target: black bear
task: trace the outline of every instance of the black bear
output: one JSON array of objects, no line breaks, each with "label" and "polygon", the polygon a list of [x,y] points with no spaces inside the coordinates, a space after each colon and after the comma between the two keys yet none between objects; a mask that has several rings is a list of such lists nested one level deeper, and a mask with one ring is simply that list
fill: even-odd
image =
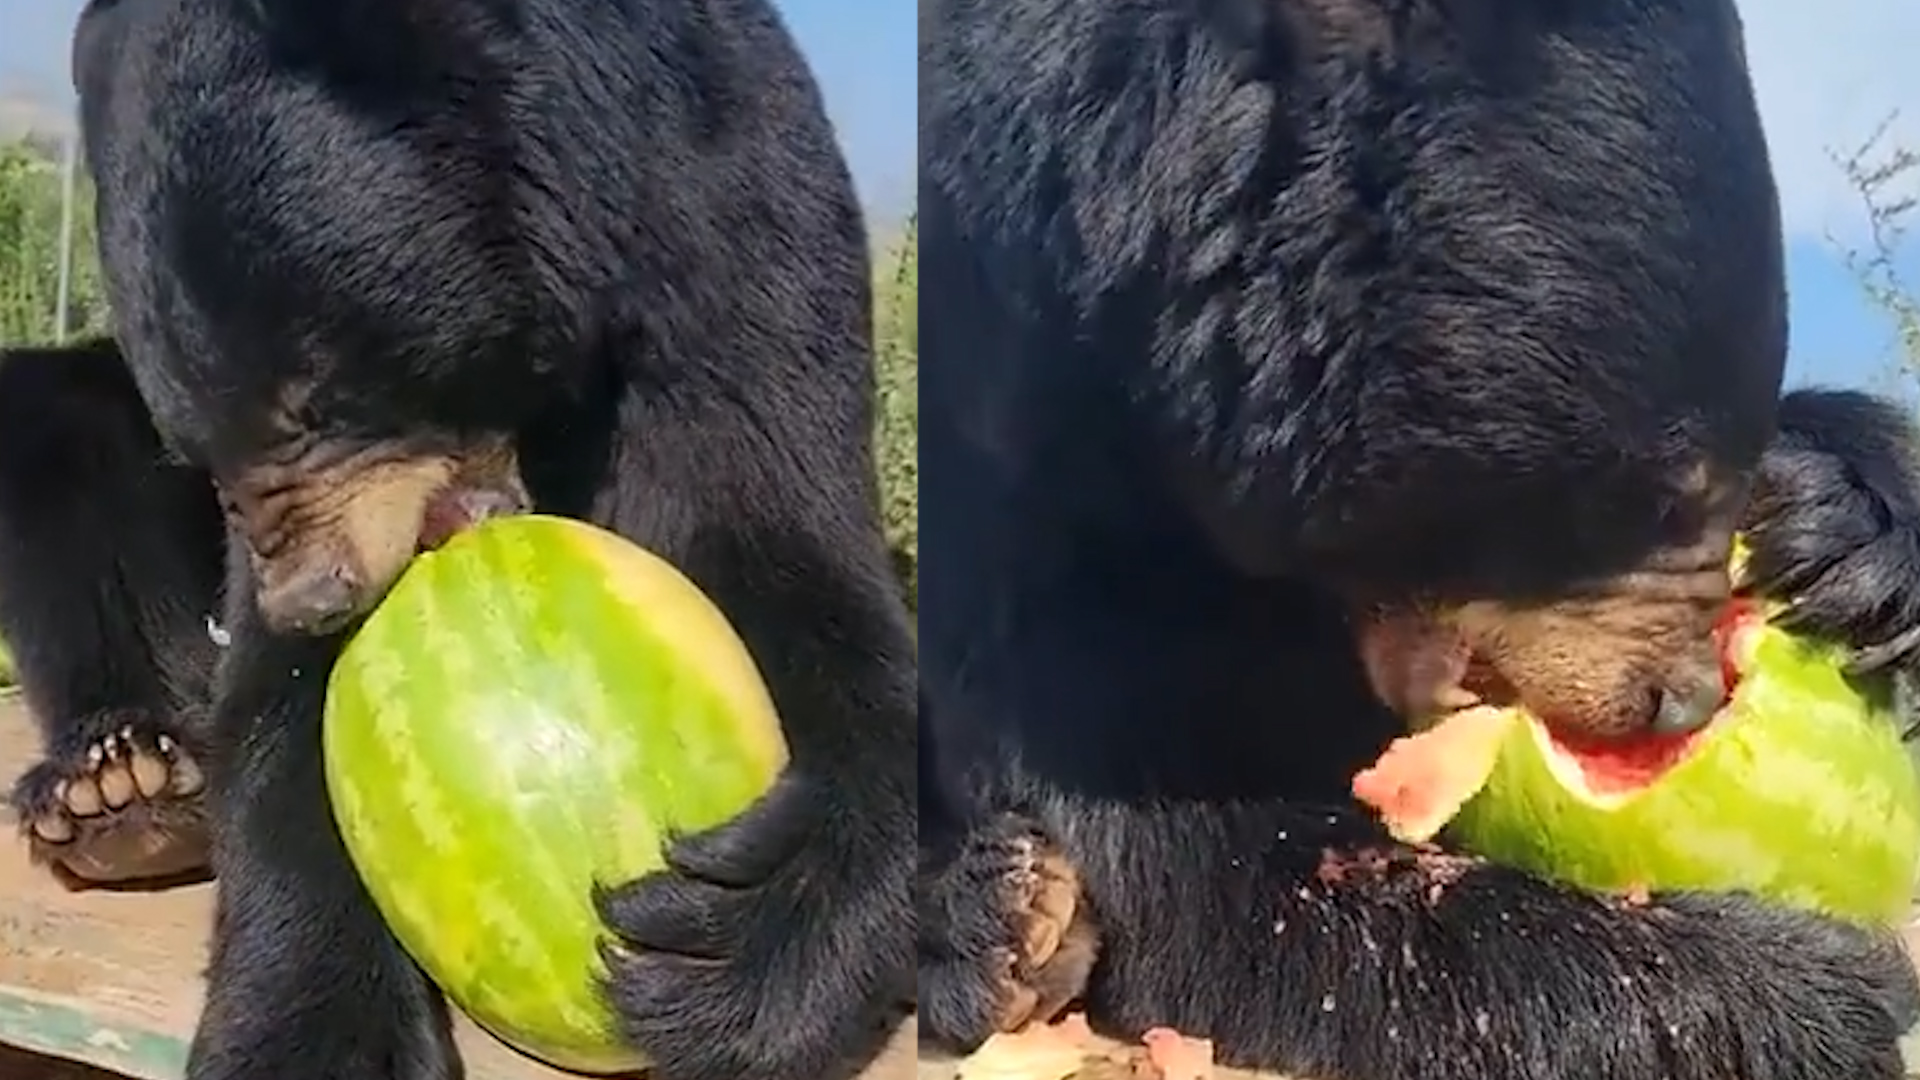
[{"label": "black bear", "polygon": [[[1754,543],[1753,584],[1793,600],[1804,626],[1857,643],[1863,667],[1910,668],[1920,656],[1920,455],[1897,412],[1857,393],[1779,391],[1787,337],[1777,201],[1731,0],[945,0],[923,8],[921,74],[923,759],[918,1001],[924,1035],[962,1048],[1078,996],[1096,1023],[1124,1035],[1161,1023],[1216,1040],[1225,1061],[1329,1080],[1862,1080],[1903,1075],[1895,1040],[1920,1012],[1920,990],[1897,940],[1736,896],[1597,897],[1452,855],[1392,845],[1348,799],[1350,777],[1404,727],[1400,711],[1506,692],[1581,738],[1694,728],[1717,704],[1707,630],[1731,591],[1725,561],[1736,528]],[[1370,648],[1380,626],[1441,611],[1481,682],[1427,669],[1430,649]]]},{"label": "black bear", "polygon": [[606,886],[608,994],[626,1033],[668,1080],[821,1080],[857,1071],[910,1002],[917,671],[911,623],[880,532],[874,463],[869,258],[863,219],[811,73],[766,0],[156,0],[94,0],[79,19],[73,57],[118,341],[0,361],[0,618],[49,748],[14,793],[23,824],[42,857],[99,880],[190,868],[209,834],[219,894],[207,999],[186,1072],[192,1080],[450,1080],[460,1074],[442,1001],[391,938],[355,877],[329,819],[317,750],[323,686],[343,636],[421,545],[461,522],[527,507],[602,523],[677,563],[727,611],[756,657],[783,718],[793,763],[768,797],[719,830],[675,839],[664,872]]}]

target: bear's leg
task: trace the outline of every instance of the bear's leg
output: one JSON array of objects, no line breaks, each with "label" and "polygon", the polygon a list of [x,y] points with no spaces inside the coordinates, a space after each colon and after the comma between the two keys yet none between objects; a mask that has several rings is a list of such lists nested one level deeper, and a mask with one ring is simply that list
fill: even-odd
[{"label": "bear's leg", "polygon": [[[691,410],[670,395],[648,393],[625,402],[615,485],[596,500],[611,527],[673,562],[716,601],[747,643],[772,694],[790,751],[790,763],[771,792],[737,818],[713,830],[675,839],[662,872],[620,885],[601,899],[612,937],[610,994],[630,1038],[673,1080],[840,1080],[854,1075],[881,1049],[912,996],[917,676],[913,635],[879,525],[862,420],[838,423],[852,408],[810,409],[806,398],[778,408],[735,409],[718,397]],[[799,430],[765,430],[768,423],[801,425]]]},{"label": "bear's leg", "polygon": [[244,599],[227,605],[231,642],[215,711],[208,772],[211,804],[218,818],[215,864],[220,881],[205,1007],[190,1051],[187,1080],[455,1080],[461,1073],[444,1000],[393,938],[355,872],[332,819],[324,781],[321,724],[326,684],[340,639],[269,631],[253,599],[253,581],[238,567],[230,591]]},{"label": "bear's leg", "polygon": [[0,629],[12,650],[28,703],[40,726],[47,755],[14,782],[10,798],[35,859],[68,877],[100,883],[169,877],[205,869],[208,839],[202,799],[204,716],[215,655],[223,525],[207,475],[169,459],[115,345],[97,340],[71,348],[15,351],[0,357]]},{"label": "bear's leg", "polygon": [[[1223,1063],[1340,1080],[1623,1080],[1652,1076],[1702,1080],[1735,1075],[1774,1080],[1896,1080],[1905,1074],[1896,1042],[1916,1016],[1920,993],[1899,940],[1736,897],[1658,895],[1644,904],[1589,896],[1465,858],[1368,841],[1361,823],[1283,802],[1149,808],[1059,799],[1041,816],[1065,855],[1080,867],[1101,929],[1101,952],[1085,996],[1095,1026],[1125,1038],[1162,1024],[1215,1041]],[[929,1003],[975,1000],[1002,979],[1008,938],[948,942],[953,957],[922,990],[924,1034],[966,1049],[990,1032],[991,1014],[955,1015],[924,1007]],[[979,889],[973,923],[1010,920],[1005,893]]]}]

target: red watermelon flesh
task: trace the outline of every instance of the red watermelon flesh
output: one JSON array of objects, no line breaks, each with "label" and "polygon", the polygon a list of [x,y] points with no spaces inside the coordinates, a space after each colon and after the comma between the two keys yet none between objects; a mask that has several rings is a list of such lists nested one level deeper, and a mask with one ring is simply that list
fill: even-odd
[{"label": "red watermelon flesh", "polygon": [[1357,800],[1377,810],[1391,835],[1405,843],[1422,843],[1432,838],[1488,780],[1508,730],[1517,715],[1511,710],[1488,705],[1458,711],[1423,731],[1393,740],[1372,766],[1355,775],[1351,791]]}]

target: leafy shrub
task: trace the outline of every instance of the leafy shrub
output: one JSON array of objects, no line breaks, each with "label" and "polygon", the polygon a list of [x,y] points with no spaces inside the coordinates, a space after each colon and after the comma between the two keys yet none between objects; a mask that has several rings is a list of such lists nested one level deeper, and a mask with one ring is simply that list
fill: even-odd
[{"label": "leafy shrub", "polygon": [[[61,251],[62,170],[59,161],[34,145],[23,142],[0,146],[0,343],[42,342],[57,336],[59,316],[58,297]],[[94,332],[105,325],[107,312],[94,252],[95,242],[90,191],[83,182],[76,189],[73,226],[73,261],[66,328],[72,333]]]},{"label": "leafy shrub", "polygon": [[879,369],[877,450],[888,539],[910,600],[917,600],[918,387],[917,369],[917,221],[910,217],[904,235],[876,261],[876,345]]}]

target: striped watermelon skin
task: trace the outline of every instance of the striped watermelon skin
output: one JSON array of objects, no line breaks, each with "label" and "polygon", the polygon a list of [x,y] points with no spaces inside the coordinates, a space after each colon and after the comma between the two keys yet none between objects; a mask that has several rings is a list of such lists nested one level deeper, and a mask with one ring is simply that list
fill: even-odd
[{"label": "striped watermelon skin", "polygon": [[729,820],[768,790],[787,757],[771,696],[745,646],[719,610],[673,566],[616,535],[577,521],[529,514],[487,521],[417,559],[346,645],[330,678],[323,734],[326,782],[336,823],[363,882],[397,939],[458,1007],[509,1045],[558,1067],[585,1073],[631,1072],[645,1062],[619,1040],[599,991],[601,925],[590,899],[596,883],[614,885],[660,867],[669,830],[700,830]]},{"label": "striped watermelon skin", "polygon": [[1524,720],[1512,726],[1488,785],[1463,807],[1448,829],[1461,846],[1491,859],[1589,888],[1615,892],[1634,888],[1748,890],[1775,900],[1868,925],[1891,925],[1906,916],[1920,859],[1920,782],[1902,743],[1890,684],[1844,676],[1841,651],[1757,620],[1739,632],[1730,657],[1741,675],[1731,701],[1692,754],[1651,786],[1611,807],[1594,803],[1557,780],[1549,768],[1546,736],[1537,724]]}]

